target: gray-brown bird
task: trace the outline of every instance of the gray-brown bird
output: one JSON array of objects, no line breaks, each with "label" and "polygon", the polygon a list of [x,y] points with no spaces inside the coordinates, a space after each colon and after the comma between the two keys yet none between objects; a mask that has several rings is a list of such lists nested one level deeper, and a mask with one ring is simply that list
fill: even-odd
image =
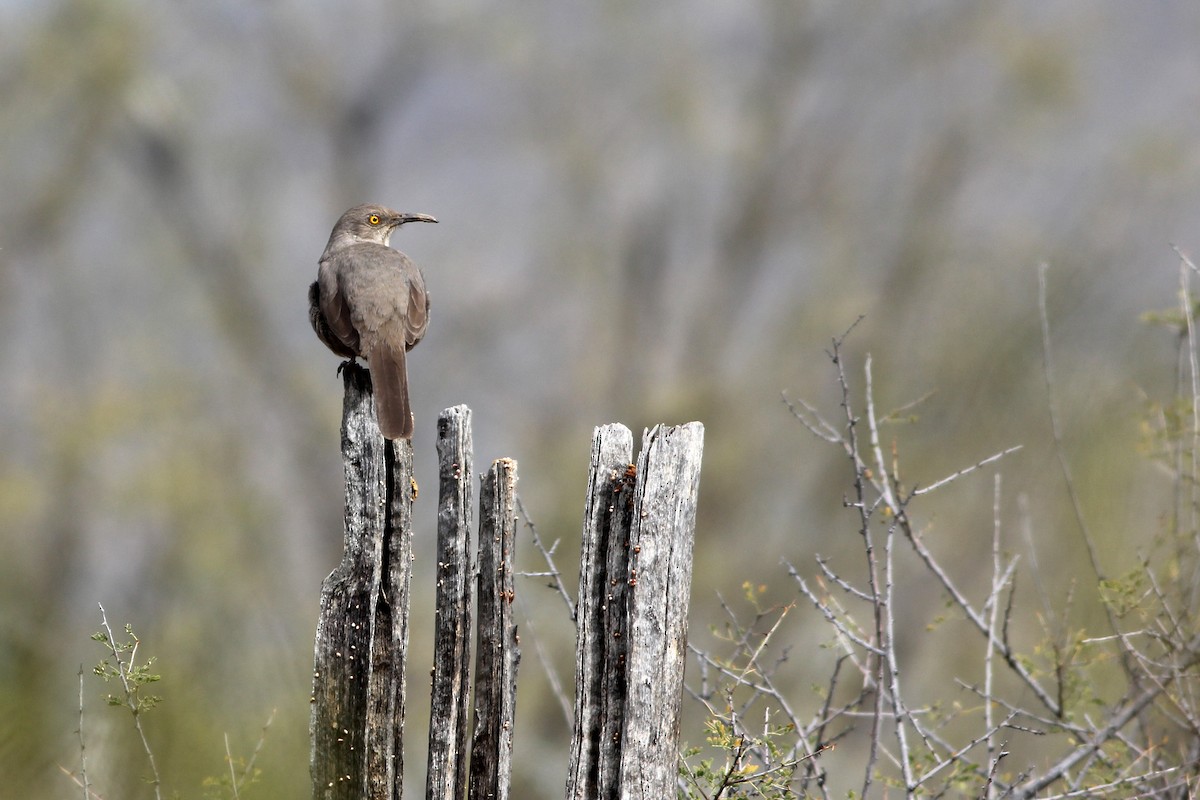
[{"label": "gray-brown bird", "polygon": [[380,429],[386,439],[410,439],[414,431],[407,384],[406,355],[423,337],[428,323],[429,297],[421,271],[406,255],[388,246],[392,231],[408,222],[438,222],[430,215],[397,212],[379,205],[365,204],[347,210],[335,224],[319,265],[318,280],[309,287],[309,319],[319,339],[337,355],[353,360],[362,356],[370,369]]}]

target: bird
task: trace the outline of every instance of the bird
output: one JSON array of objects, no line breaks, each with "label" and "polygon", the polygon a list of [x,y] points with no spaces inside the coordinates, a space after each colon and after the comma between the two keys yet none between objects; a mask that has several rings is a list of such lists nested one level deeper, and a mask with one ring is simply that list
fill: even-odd
[{"label": "bird", "polygon": [[389,246],[390,234],[408,222],[437,223],[437,219],[427,214],[401,213],[377,204],[364,204],[348,209],[335,224],[319,263],[318,276],[309,289],[309,318],[316,335],[331,351],[355,364],[357,358],[364,358],[371,374],[380,431],[385,439],[412,439],[414,423],[409,400],[406,355],[424,337],[429,319],[430,299],[421,270],[404,254]]}]

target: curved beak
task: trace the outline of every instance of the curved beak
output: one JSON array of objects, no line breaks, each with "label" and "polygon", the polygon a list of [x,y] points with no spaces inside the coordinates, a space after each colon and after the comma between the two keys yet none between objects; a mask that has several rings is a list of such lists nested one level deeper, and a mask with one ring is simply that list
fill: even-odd
[{"label": "curved beak", "polygon": [[438,223],[437,219],[431,215],[415,213],[402,213],[398,215],[397,226],[410,222],[417,222]]}]

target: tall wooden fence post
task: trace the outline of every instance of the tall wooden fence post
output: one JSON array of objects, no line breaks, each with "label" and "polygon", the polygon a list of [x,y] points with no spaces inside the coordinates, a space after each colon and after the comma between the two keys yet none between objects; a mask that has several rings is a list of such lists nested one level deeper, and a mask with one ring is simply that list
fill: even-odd
[{"label": "tall wooden fence post", "polygon": [[369,372],[354,364],[343,369],[345,384],[342,442],[346,484],[344,547],[342,563],[323,581],[314,655],[314,678],[310,724],[313,800],[395,800],[401,796],[403,772],[402,730],[405,706],[404,666],[408,639],[408,617],[411,562],[412,449],[409,441],[385,442],[377,426]]},{"label": "tall wooden fence post", "polygon": [[569,758],[567,796],[572,800],[618,797],[620,770],[620,731],[625,695],[626,596],[628,584],[629,533],[633,507],[635,470],[632,463],[632,434],[624,425],[610,424],[595,429],[585,506],[577,612],[576,690],[574,731]]},{"label": "tall wooden fence post", "polygon": [[703,441],[703,425],[695,422],[676,427],[658,426],[644,434],[637,465],[629,464],[631,435],[621,426],[604,426],[595,433],[585,522],[577,621],[578,630],[575,727],[568,770],[567,794],[568,800],[659,800],[675,796],[680,705],[684,668],[695,517]]},{"label": "tall wooden fence post", "polygon": [[699,422],[676,427],[657,426],[643,436],[630,538],[628,681],[621,754],[621,797],[658,800],[674,797],[678,764],[679,717],[683,687],[694,534],[704,429]]},{"label": "tall wooden fence post", "polygon": [[443,411],[438,420],[439,499],[435,602],[435,622],[426,796],[427,800],[462,800],[466,783],[467,753],[467,710],[469,698],[471,573],[470,532],[472,517],[473,452],[470,408],[461,405]]}]

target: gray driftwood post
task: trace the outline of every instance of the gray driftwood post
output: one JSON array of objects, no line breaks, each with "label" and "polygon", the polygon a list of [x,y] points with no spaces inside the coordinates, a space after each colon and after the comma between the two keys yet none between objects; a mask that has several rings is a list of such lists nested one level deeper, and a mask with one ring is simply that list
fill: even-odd
[{"label": "gray driftwood post", "polygon": [[314,657],[314,680],[310,723],[313,800],[393,800],[401,796],[403,768],[402,733],[405,703],[404,658],[408,640],[408,617],[411,558],[412,449],[407,441],[385,442],[377,426],[369,373],[354,364],[344,368],[345,392],[341,437],[346,483],[344,550],[342,563],[323,581]]},{"label": "gray driftwood post", "polygon": [[517,462],[503,457],[495,461],[483,479],[480,495],[478,607],[478,637],[474,695],[474,717],[468,799],[473,800],[506,800],[510,796],[517,668],[520,656],[513,610],[515,591],[513,561],[515,545]]},{"label": "gray driftwood post", "polygon": [[630,464],[631,436],[621,425],[599,427],[594,436],[585,519],[577,623],[576,721],[568,768],[567,796],[569,800],[624,799],[658,800],[675,796],[680,703],[684,668],[695,515],[703,441],[703,425],[696,422],[677,427],[658,426],[644,434],[637,465]]},{"label": "gray driftwood post", "polygon": [[438,421],[439,488],[434,647],[426,792],[426,800],[461,800],[466,783],[467,752],[466,747],[469,686],[471,572],[470,533],[472,514],[473,453],[470,408],[461,405],[443,411]]},{"label": "gray driftwood post", "polygon": [[575,723],[568,770],[567,796],[573,800],[616,797],[619,785],[620,747],[620,725],[625,696],[625,602],[628,578],[629,533],[632,516],[635,471],[632,462],[632,434],[624,425],[609,424],[594,430],[582,539],[577,624]]}]

